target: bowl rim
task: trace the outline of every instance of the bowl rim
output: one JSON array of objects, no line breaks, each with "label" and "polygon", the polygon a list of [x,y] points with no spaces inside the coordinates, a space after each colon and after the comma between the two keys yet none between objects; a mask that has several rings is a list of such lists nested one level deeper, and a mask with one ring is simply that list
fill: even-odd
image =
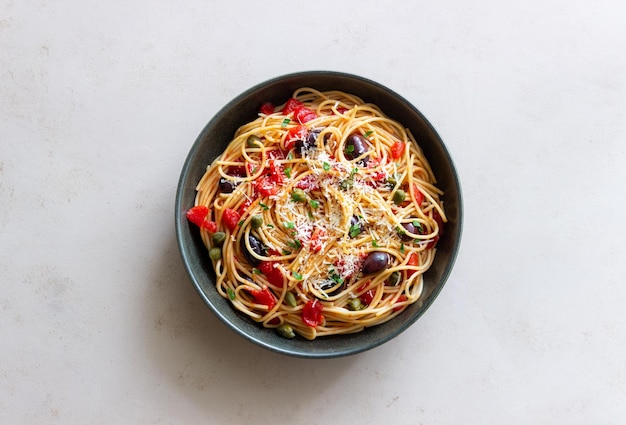
[{"label": "bowl rim", "polygon": [[[176,189],[174,217],[177,243],[184,268],[196,291],[207,306],[228,328],[249,341],[270,351],[294,357],[321,359],[342,357],[356,354],[370,350],[392,340],[412,326],[430,307],[443,289],[453,269],[460,248],[463,230],[463,196],[458,171],[445,143],[428,119],[408,100],[390,88],[368,78],[353,74],[336,71],[313,70],[283,74],[255,84],[234,97],[217,111],[205,125],[197,136],[185,158]],[[221,116],[232,107],[267,86],[293,79],[309,79],[322,76],[330,78],[334,77],[352,80],[377,88],[401,103],[419,117],[435,138],[452,173],[453,184],[456,189],[457,212],[458,211],[455,241],[443,273],[426,301],[403,325],[366,344],[325,351],[306,351],[283,348],[272,344],[245,331],[239,326],[231,321],[211,300],[203,289],[191,266],[188,252],[189,248],[184,242],[185,225],[187,221],[183,209],[183,190],[188,179],[190,169],[197,152],[205,143],[204,136],[217,120]],[[348,337],[356,333],[331,337],[319,337],[324,339]],[[243,320],[251,320],[242,316]],[[261,326],[255,322],[254,326]],[[310,341],[313,345],[316,340]]]}]

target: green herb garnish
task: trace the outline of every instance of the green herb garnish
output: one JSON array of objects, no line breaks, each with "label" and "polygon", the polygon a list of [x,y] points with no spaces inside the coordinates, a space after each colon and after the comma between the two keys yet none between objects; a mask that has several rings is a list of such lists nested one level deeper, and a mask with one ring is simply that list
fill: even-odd
[{"label": "green herb garnish", "polygon": [[329,163],[328,162],[324,162],[323,164],[323,168],[325,171],[329,171],[330,169],[331,168]]},{"label": "green herb garnish", "polygon": [[231,300],[235,300],[236,296],[235,292],[230,288],[228,288],[227,291],[228,295],[230,299]]},{"label": "green herb garnish", "polygon": [[285,118],[285,120],[284,118],[281,124],[281,127],[285,127],[289,124],[291,120],[289,118]]},{"label": "green herb garnish", "polygon": [[292,273],[295,279],[298,280],[302,280],[303,278],[302,274],[301,274],[297,272],[293,271]]}]

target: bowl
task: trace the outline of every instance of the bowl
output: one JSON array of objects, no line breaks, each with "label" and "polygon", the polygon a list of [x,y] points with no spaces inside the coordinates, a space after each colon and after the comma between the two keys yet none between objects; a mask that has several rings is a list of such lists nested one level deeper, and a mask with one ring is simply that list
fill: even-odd
[{"label": "bowl", "polygon": [[[306,358],[330,358],[351,355],[372,349],[396,337],[417,321],[433,303],[450,275],[459,247],[462,228],[462,204],[460,184],[452,159],[442,140],[421,112],[403,97],[381,84],[359,76],[339,72],[321,71],[309,71],[280,76],[261,83],[240,94],[218,111],[199,134],[184,163],[177,189],[175,204],[175,224],[178,244],[184,265],[194,287],[212,312],[237,334],[262,347],[281,354]],[[228,301],[220,296],[215,289],[215,274],[206,249],[195,226],[186,219],[186,211],[194,205],[197,183],[210,163],[221,154],[240,126],[256,118],[260,105],[267,100],[277,105],[285,102],[296,89],[305,86],[322,91],[339,90],[359,96],[365,101],[378,105],[385,114],[408,127],[419,143],[437,178],[437,184],[444,192],[443,200],[449,220],[439,241],[434,263],[424,276],[424,289],[421,298],[396,317],[385,323],[354,334],[319,337],[312,341],[302,338],[286,339],[265,328],[235,310]]]}]

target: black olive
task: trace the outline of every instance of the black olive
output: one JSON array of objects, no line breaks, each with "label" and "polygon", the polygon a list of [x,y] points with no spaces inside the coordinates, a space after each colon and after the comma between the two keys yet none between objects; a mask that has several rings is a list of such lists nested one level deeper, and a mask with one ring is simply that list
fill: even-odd
[{"label": "black olive", "polygon": [[[260,256],[267,256],[267,248],[260,239],[253,235],[254,234],[249,234],[248,242],[251,248],[254,253]],[[260,264],[260,260],[253,256],[247,248],[244,237],[241,240],[241,249],[245,257],[249,264],[253,266],[257,266]]]},{"label": "black olive", "polygon": [[[408,223],[403,223],[402,225],[404,229],[408,232],[412,234],[419,234],[418,228],[410,222]],[[401,239],[405,241],[409,241],[412,240],[412,237],[406,233],[402,233],[401,235]]]},{"label": "black olive", "polygon": [[[368,151],[368,147],[366,139],[358,133],[354,133],[347,137],[344,149],[344,154],[347,159],[350,160],[354,159],[362,155]],[[366,156],[359,161],[359,165],[365,165],[369,160],[369,156]]]},{"label": "black olive", "polygon": [[379,272],[387,268],[390,262],[390,257],[388,253],[379,251],[374,251],[369,253],[364,262],[362,270],[364,274],[368,274],[375,273]]},{"label": "black olive", "polygon": [[319,285],[320,290],[321,290],[329,296],[332,296],[338,293],[345,288],[345,284],[342,282],[338,282],[332,279],[327,279]]},{"label": "black olive", "polygon": [[304,155],[308,151],[316,146],[317,139],[322,129],[315,129],[310,132],[305,139],[298,139],[295,143],[296,150],[299,155]]},{"label": "black olive", "polygon": [[219,181],[219,188],[220,192],[225,193],[232,193],[236,187],[237,183],[228,179],[221,177]]}]

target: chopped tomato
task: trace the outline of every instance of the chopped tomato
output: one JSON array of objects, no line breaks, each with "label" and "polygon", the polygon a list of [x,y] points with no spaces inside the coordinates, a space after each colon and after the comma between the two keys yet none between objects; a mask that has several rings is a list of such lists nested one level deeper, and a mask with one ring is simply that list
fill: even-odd
[{"label": "chopped tomato", "polygon": [[232,232],[236,229],[240,220],[240,216],[238,212],[230,208],[226,208],[223,213],[222,217],[222,221],[225,226]]},{"label": "chopped tomato", "polygon": [[[399,304],[404,302],[408,300],[408,297],[405,295],[403,294],[399,296],[395,304]],[[393,311],[396,312],[401,310],[405,307],[403,305],[399,305],[395,307],[394,307]]]},{"label": "chopped tomato", "polygon": [[313,232],[310,239],[310,247],[311,251],[315,252],[319,252],[322,248],[323,244],[321,239],[325,236],[325,232],[324,228],[318,227],[316,227]]},{"label": "chopped tomato", "polygon": [[[373,299],[375,294],[375,290],[374,289],[370,289],[360,295],[360,299],[362,303],[366,305],[370,305]],[[368,281],[363,284],[357,289],[357,292],[360,292],[364,290],[370,283],[370,281]]]},{"label": "chopped tomato", "polygon": [[386,173],[382,170],[378,170],[372,174],[372,179],[375,181],[381,181],[385,180],[386,176]]},{"label": "chopped tomato", "polygon": [[290,98],[286,103],[282,110],[283,115],[287,115],[294,111],[294,110],[303,106],[302,102],[294,98]]},{"label": "chopped tomato", "polygon": [[348,110],[347,108],[343,107],[341,107],[341,106],[337,108],[337,112],[341,114],[345,114]]},{"label": "chopped tomato", "polygon": [[306,126],[302,125],[298,125],[290,129],[287,134],[285,138],[284,147],[287,151],[294,147],[298,139],[299,140],[305,140],[308,134],[308,130]]},{"label": "chopped tomato", "polygon": [[267,279],[269,283],[275,286],[282,287],[283,283],[283,275],[280,269],[274,266],[278,263],[277,262],[271,261],[262,261],[259,265],[259,269]]},{"label": "chopped tomato", "polygon": [[[407,264],[409,266],[415,266],[419,265],[419,257],[417,253],[413,252],[411,252],[408,259]],[[416,270],[408,270],[406,271],[407,277],[407,279],[417,272]]]},{"label": "chopped tomato", "polygon": [[322,312],[323,310],[323,306],[319,300],[315,299],[307,302],[303,308],[302,313],[302,319],[305,324],[310,327],[314,328],[318,326],[322,322],[323,318]]},{"label": "chopped tomato", "polygon": [[317,114],[315,112],[308,108],[303,106],[295,110],[294,112],[296,120],[300,123],[303,124],[316,118],[317,118]]},{"label": "chopped tomato", "polygon": [[260,110],[260,111],[262,114],[269,115],[273,113],[274,113],[274,105],[270,102],[265,102],[261,105]]},{"label": "chopped tomato", "polygon": [[278,149],[273,149],[268,151],[268,157],[271,159],[275,159],[284,160],[285,158],[285,154],[282,150]]},{"label": "chopped tomato", "polygon": [[319,189],[319,184],[318,179],[315,175],[311,174],[308,174],[303,178],[296,183],[295,187],[306,191],[317,190]]},{"label": "chopped tomato", "polygon": [[270,177],[272,181],[279,185],[284,183],[284,171],[282,166],[274,160],[270,160],[269,163],[270,173]]},{"label": "chopped tomato", "polygon": [[418,185],[415,183],[412,184],[415,199],[418,206],[421,205],[424,200],[424,195],[419,189]]},{"label": "chopped tomato", "polygon": [[208,207],[204,206],[194,206],[186,212],[187,219],[197,226],[206,229],[212,233],[216,232],[217,228],[216,223],[207,219],[209,211]]},{"label": "chopped tomato", "polygon": [[396,141],[391,147],[391,151],[392,157],[393,159],[397,159],[401,158],[404,153],[405,149],[405,143],[400,141]]},{"label": "chopped tomato", "polygon": [[254,200],[250,198],[246,198],[242,204],[240,206],[237,211],[239,213],[240,217],[243,216],[252,203],[253,201]]},{"label": "chopped tomato", "polygon": [[270,176],[261,176],[254,182],[255,188],[258,193],[262,196],[272,196],[278,194],[278,188],[276,184]]},{"label": "chopped tomato", "polygon": [[261,290],[248,289],[248,291],[253,298],[255,303],[267,306],[270,311],[276,304],[276,299],[268,288],[265,288]]}]

